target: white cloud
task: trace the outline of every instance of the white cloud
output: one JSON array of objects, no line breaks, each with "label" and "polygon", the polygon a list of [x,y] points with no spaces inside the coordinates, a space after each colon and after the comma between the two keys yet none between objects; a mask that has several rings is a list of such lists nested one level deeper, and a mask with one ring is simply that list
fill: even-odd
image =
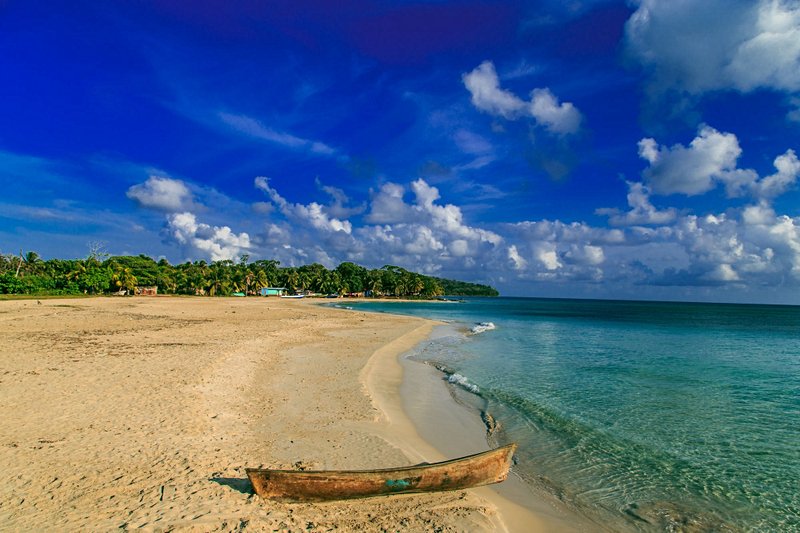
[{"label": "white cloud", "polygon": [[167,230],[171,238],[180,244],[189,248],[192,252],[196,252],[208,257],[213,261],[235,259],[243,252],[248,250],[251,246],[249,235],[245,233],[236,234],[227,226],[218,227],[198,222],[195,215],[189,212],[169,214],[167,220]]},{"label": "white cloud", "polygon": [[[625,232],[621,230],[593,227],[583,223],[540,220],[542,221],[527,221],[504,225],[501,232],[505,240],[512,243],[507,252],[507,264],[511,271],[507,274],[519,279],[551,283],[558,283],[582,281],[594,284],[602,280],[606,276],[604,269],[614,273],[624,266],[615,261],[610,261],[606,252],[607,248],[613,249],[629,245]],[[532,258],[536,261],[528,261],[524,258]]]},{"label": "white cloud", "polygon": [[[512,285],[573,288],[573,295],[620,295],[601,291],[623,287],[632,296],[650,294],[670,295],[669,287],[714,287],[721,288],[800,287],[800,219],[777,214],[769,202],[772,194],[787,189],[800,169],[792,150],[775,159],[776,173],[751,183],[749,190],[756,199],[753,204],[716,213],[697,215],[672,208],[657,209],[650,203],[647,185],[629,182],[629,212],[605,212],[620,221],[620,228],[596,227],[583,222],[533,220],[487,227],[467,223],[459,206],[442,201],[440,191],[421,179],[406,185],[387,183],[370,198],[368,214],[359,225],[329,216],[320,204],[294,204],[287,201],[263,178],[256,179],[255,186],[266,193],[274,207],[257,235],[235,232],[227,226],[212,226],[198,222],[194,214],[187,212],[170,214],[167,226],[171,239],[213,260],[234,258],[242,253],[278,259],[286,266],[319,262],[332,268],[342,261],[353,261],[373,268],[392,263],[424,273],[496,284],[500,280]],[[642,152],[656,162],[671,150],[649,143]],[[408,201],[403,198],[408,190],[413,194]]]},{"label": "white cloud", "polygon": [[731,265],[723,263],[718,265],[711,271],[702,277],[710,281],[725,282],[739,281],[741,279]]},{"label": "white cloud", "polygon": [[559,104],[558,100],[548,88],[542,89],[535,89],[531,94],[530,112],[533,117],[548,130],[554,133],[561,134],[568,134],[577,132],[580,126],[581,120],[581,115],[572,103],[567,102]]},{"label": "white cloud", "polygon": [[285,216],[298,223],[310,226],[318,230],[334,232],[343,232],[349,235],[352,231],[352,225],[350,221],[338,219],[330,216],[324,212],[323,206],[315,202],[306,205],[297,203],[291,203],[286,201],[276,190],[269,186],[268,178],[264,177],[258,177],[253,181],[256,187],[266,193],[271,200]]},{"label": "white cloud", "polygon": [[[459,207],[440,203],[439,190],[420,179],[410,184],[413,200],[407,203],[404,197],[407,188],[393,183],[386,183],[371,197],[368,214],[363,218],[364,225],[353,227],[350,221],[337,221],[347,227],[338,232],[333,220],[313,204],[303,205],[288,203],[263,177],[255,180],[255,186],[265,192],[277,209],[275,214],[286,218],[288,223],[272,223],[264,227],[268,230],[256,240],[263,245],[266,255],[276,257],[286,264],[296,264],[313,257],[332,262],[354,261],[374,267],[390,263],[432,274],[446,268],[455,278],[482,265],[487,266],[498,261],[502,237],[493,231],[467,224]],[[314,250],[326,251],[326,257]]]},{"label": "white cloud", "polygon": [[423,179],[419,179],[410,184],[416,196],[416,202],[415,211],[427,214],[433,226],[441,229],[453,236],[468,239],[488,242],[493,245],[498,245],[503,239],[494,232],[468,226],[463,223],[463,216],[460,208],[452,204],[440,205],[434,203],[440,198],[438,189],[429,185]]},{"label": "white cloud", "polygon": [[626,48],[629,56],[640,63],[652,73],[653,88],[659,91],[675,89],[694,94],[723,89],[747,92],[760,88],[791,92],[800,91],[800,5],[795,1],[769,0],[747,1],[713,0],[678,1],[669,0],[638,0],[638,7],[626,24]]},{"label": "white cloud", "polygon": [[406,253],[414,255],[419,255],[435,253],[444,249],[446,247],[436,237],[433,230],[425,226],[418,225],[413,227],[413,230],[407,234],[408,238],[405,239],[404,249]]},{"label": "white cloud", "polygon": [[410,206],[405,203],[403,199],[405,191],[401,185],[389,182],[382,185],[379,190],[372,195],[370,211],[365,218],[367,222],[375,224],[389,224],[408,220],[412,213]]},{"label": "white cloud", "polygon": [[456,239],[449,244],[448,249],[451,255],[455,257],[463,257],[468,255],[469,251],[469,244],[467,240],[461,239]]},{"label": "white cloud", "polygon": [[472,104],[481,111],[510,120],[515,120],[525,116],[533,118],[537,123],[553,133],[561,135],[576,133],[580,127],[581,115],[577,108],[570,102],[559,103],[558,98],[547,88],[537,88],[532,91],[530,102],[521,99],[512,93],[500,87],[500,81],[492,61],[485,61],[472,71],[462,75],[462,81],[471,95]]},{"label": "white cloud", "polygon": [[671,147],[658,146],[654,139],[646,138],[639,141],[639,155],[650,163],[649,168],[642,174],[654,193],[665,195],[679,193],[687,195],[695,195],[707,192],[716,186],[715,180],[724,181],[726,175],[735,169],[737,160],[741,152],[736,136],[729,133],[721,133],[708,126],[702,126],[688,147],[678,144]]},{"label": "white cloud", "polygon": [[773,198],[779,196],[785,192],[796,183],[798,175],[800,175],[800,163],[794,151],[790,149],[785,153],[774,160],[774,165],[777,172],[760,180],[752,185],[756,196],[764,199]]},{"label": "white cloud", "polygon": [[512,93],[500,88],[500,83],[494,65],[491,61],[484,61],[472,71],[462,75],[463,83],[470,92],[473,105],[480,110],[509,119],[516,119],[525,112],[526,103]]},{"label": "white cloud", "polygon": [[596,210],[597,215],[609,215],[609,223],[613,226],[650,225],[664,225],[676,219],[677,213],[673,207],[665,210],[658,210],[650,201],[648,187],[638,182],[627,182],[629,190],[627,200],[631,210],[622,214],[618,209],[601,208]]},{"label": "white cloud", "polygon": [[536,257],[544,266],[548,270],[556,270],[563,265],[559,262],[557,251],[553,249],[542,248],[536,251]]},{"label": "white cloud", "polygon": [[564,259],[573,263],[596,266],[602,264],[605,260],[605,255],[602,247],[591,245],[581,245],[573,244],[563,255]]},{"label": "white cloud", "polygon": [[307,151],[314,154],[325,156],[336,156],[337,150],[321,142],[301,138],[288,133],[276,130],[263,125],[261,122],[249,116],[233,114],[225,112],[220,112],[216,115],[223,123],[239,132],[255,138],[263,140],[293,149],[297,149]]},{"label": "white cloud", "polygon": [[128,189],[126,195],[143,207],[173,212],[191,208],[193,200],[192,193],[183,181],[160,176],[150,176],[146,182],[132,186]]},{"label": "white cloud", "polygon": [[527,267],[528,263],[519,253],[516,245],[509,246],[507,251],[509,260],[514,270],[523,270]]},{"label": "white cloud", "polygon": [[754,29],[746,40],[741,43],[729,64],[724,69],[737,88],[743,91],[749,91],[757,88],[764,87],[787,91],[800,91],[800,3],[775,0],[759,2]]},{"label": "white cloud", "polygon": [[[770,199],[781,195],[794,185],[800,172],[800,163],[794,151],[790,149],[774,160],[775,173],[760,180],[756,170],[737,168],[737,161],[742,152],[736,137],[733,133],[722,133],[709,126],[702,126],[688,147],[678,144],[671,147],[661,146],[652,138],[642,139],[639,143],[639,155],[649,163],[649,167],[643,172],[643,176],[653,193],[663,195],[676,194],[695,195],[705,193],[716,187],[719,183],[724,184],[729,198],[749,194],[758,199]],[[633,211],[629,214],[634,218],[641,215],[657,214],[647,200],[646,196],[636,195],[632,188],[628,198]],[[624,219],[614,219],[619,223],[624,223]]]}]

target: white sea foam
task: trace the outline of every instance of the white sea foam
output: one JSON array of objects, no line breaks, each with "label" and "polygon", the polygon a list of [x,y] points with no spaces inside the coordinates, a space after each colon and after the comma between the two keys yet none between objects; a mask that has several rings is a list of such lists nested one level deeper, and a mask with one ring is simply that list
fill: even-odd
[{"label": "white sea foam", "polygon": [[474,325],[469,331],[473,334],[479,334],[487,331],[497,329],[493,322],[481,322]]},{"label": "white sea foam", "polygon": [[475,394],[479,394],[480,390],[478,386],[472,383],[465,377],[457,373],[452,373],[447,378],[447,382],[458,385],[466,390]]}]

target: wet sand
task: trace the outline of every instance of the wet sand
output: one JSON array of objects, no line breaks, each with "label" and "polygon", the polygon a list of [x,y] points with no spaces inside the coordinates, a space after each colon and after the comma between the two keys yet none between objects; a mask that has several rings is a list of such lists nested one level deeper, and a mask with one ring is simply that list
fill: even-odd
[{"label": "wet sand", "polygon": [[0,301],[0,486],[0,523],[10,529],[105,530],[119,528],[207,531],[275,531],[381,530],[500,531],[523,524],[527,532],[543,526],[535,515],[485,489],[318,504],[286,504],[266,502],[253,494],[244,467],[336,469],[383,467],[443,459],[442,453],[422,439],[406,414],[400,394],[403,372],[397,357],[428,336],[434,323],[420,319],[324,308],[305,301],[256,298],[139,297],[44,300]]}]

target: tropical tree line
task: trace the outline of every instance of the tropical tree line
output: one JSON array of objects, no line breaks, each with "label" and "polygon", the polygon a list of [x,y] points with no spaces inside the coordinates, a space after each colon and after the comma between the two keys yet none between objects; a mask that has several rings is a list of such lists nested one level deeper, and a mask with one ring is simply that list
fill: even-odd
[{"label": "tropical tree line", "polygon": [[297,267],[281,267],[279,261],[273,260],[250,261],[247,255],[242,255],[238,261],[228,260],[208,262],[202,260],[173,265],[164,259],[157,261],[145,255],[133,256],[111,256],[94,251],[87,258],[70,260],[56,259],[44,260],[35,252],[15,254],[0,254],[0,294],[62,295],[124,293],[133,295],[140,287],[157,287],[158,293],[218,296],[226,296],[234,294],[257,295],[264,287],[282,287],[291,293],[312,293],[328,295],[342,295],[355,294],[380,297],[431,298],[443,295],[470,295],[497,296],[497,291],[488,286],[437,278],[412,272],[397,266],[387,265],[379,269],[369,269],[350,262],[345,262],[330,270],[318,263]]}]

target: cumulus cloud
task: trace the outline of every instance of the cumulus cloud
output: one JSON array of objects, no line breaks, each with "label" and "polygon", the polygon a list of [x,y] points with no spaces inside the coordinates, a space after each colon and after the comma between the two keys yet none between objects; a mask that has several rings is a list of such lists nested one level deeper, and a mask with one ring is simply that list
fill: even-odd
[{"label": "cumulus cloud", "polygon": [[463,223],[463,215],[459,207],[452,204],[440,205],[434,202],[440,198],[438,189],[429,185],[422,179],[418,179],[410,185],[416,196],[415,211],[427,214],[434,227],[441,229],[453,236],[472,240],[483,241],[497,246],[503,240],[500,236],[493,232],[478,228],[471,227]]},{"label": "cumulus cloud", "polygon": [[790,149],[785,153],[774,160],[774,165],[777,172],[760,180],[751,185],[756,196],[765,199],[769,199],[779,196],[785,192],[796,183],[798,175],[800,175],[800,162],[794,150]]},{"label": "cumulus cloud", "polygon": [[264,177],[258,177],[253,181],[256,187],[266,193],[271,200],[283,214],[292,220],[298,223],[310,226],[318,230],[334,232],[343,232],[349,235],[352,231],[352,224],[348,221],[329,216],[324,210],[322,205],[315,202],[306,205],[297,203],[291,203],[285,200],[276,190],[269,186],[268,178]]},{"label": "cumulus cloud", "polygon": [[652,89],[661,92],[672,89],[697,94],[718,90],[734,90],[746,92],[761,88],[787,92],[800,92],[800,3],[787,0],[701,0],[676,2],[671,0],[639,0],[637,8],[626,24],[625,39],[627,54],[651,73]]},{"label": "cumulus cloud", "polygon": [[589,245],[572,245],[564,254],[564,258],[568,261],[580,264],[591,265],[601,265],[605,260],[605,254],[603,248],[599,246]]},{"label": "cumulus cloud", "polygon": [[775,0],[762,0],[758,4],[754,30],[749,31],[745,39],[739,46],[726,69],[728,75],[740,90],[747,91],[761,87],[765,87],[788,91],[800,91],[800,13],[800,3]]},{"label": "cumulus cloud", "polygon": [[312,259],[332,267],[338,261],[352,261],[371,266],[380,266],[387,263],[395,264],[433,274],[445,268],[454,277],[462,276],[483,265],[487,267],[497,261],[506,262],[501,251],[503,239],[497,232],[467,224],[460,208],[452,204],[440,202],[439,190],[420,178],[407,186],[386,182],[370,198],[368,211],[359,227],[350,221],[333,219],[317,204],[293,204],[287,201],[271,186],[266,178],[257,178],[254,185],[265,193],[276,208],[264,233],[257,236],[256,240],[268,256],[277,258],[286,264],[295,264]]},{"label": "cumulus cloud", "polygon": [[664,225],[676,219],[677,211],[673,208],[659,210],[649,201],[650,192],[647,186],[639,182],[627,182],[629,190],[627,199],[630,211],[623,213],[614,208],[601,208],[596,210],[596,214],[609,216],[609,223],[613,226],[650,225]]},{"label": "cumulus cloud", "polygon": [[513,269],[516,270],[523,270],[528,266],[528,261],[526,260],[520,255],[516,245],[510,245],[507,250],[509,260]]},{"label": "cumulus cloud", "polygon": [[643,175],[655,194],[667,195],[678,193],[688,195],[698,195],[709,191],[716,186],[715,180],[724,181],[736,167],[736,163],[741,153],[737,137],[730,133],[723,133],[704,125],[688,147],[678,144],[671,147],[659,146],[653,138],[642,139],[639,143],[639,155],[651,164]]},{"label": "cumulus cloud", "polygon": [[555,249],[545,245],[539,248],[535,253],[536,257],[546,269],[551,271],[559,269],[562,265],[559,260],[557,251]]},{"label": "cumulus cloud", "polygon": [[[790,149],[774,160],[776,173],[761,179],[755,170],[737,168],[737,162],[742,152],[736,137],[733,133],[722,133],[709,126],[701,126],[697,134],[688,147],[677,143],[671,147],[661,146],[652,138],[642,139],[639,143],[639,156],[649,162],[649,167],[643,172],[643,176],[653,193],[662,195],[681,194],[690,196],[706,193],[722,183],[729,197],[736,197],[748,194],[759,199],[770,199],[782,194],[794,185],[800,172],[800,163],[794,151]],[[652,207],[629,193],[629,203],[634,209],[631,215],[636,216],[637,207],[632,202],[639,202],[639,215],[646,215]]]},{"label": "cumulus cloud", "polygon": [[165,177],[150,176],[146,182],[132,186],[128,189],[126,195],[143,207],[172,212],[186,209],[191,207],[193,202],[193,196],[187,185],[183,181]]},{"label": "cumulus cloud", "polygon": [[513,243],[506,250],[506,266],[518,279],[550,283],[576,282],[613,284],[619,283],[625,286],[746,287],[800,285],[800,219],[777,214],[767,203],[761,202],[736,210],[700,216],[692,214],[675,215],[672,220],[653,227],[633,226],[620,229],[593,227],[584,223],[566,223],[559,221],[528,221],[505,226],[501,232],[506,242]]},{"label": "cumulus cloud", "polygon": [[473,105],[480,110],[509,119],[519,118],[524,113],[527,106],[525,102],[509,91],[500,88],[500,82],[493,63],[489,61],[485,61],[472,71],[462,76],[463,83],[470,93]]},{"label": "cumulus cloud", "polygon": [[572,103],[565,102],[560,104],[557,99],[548,88],[543,89],[534,89],[531,94],[530,112],[533,117],[548,130],[554,133],[561,134],[568,134],[577,132],[580,126],[581,119],[581,115]]},{"label": "cumulus cloud", "polygon": [[[538,287],[573,287],[584,295],[601,294],[605,287],[624,287],[642,296],[638,288],[697,287],[741,288],[770,286],[800,287],[800,218],[777,214],[770,200],[796,182],[800,163],[791,149],[775,159],[775,173],[747,183],[753,202],[718,213],[695,214],[671,208],[656,208],[651,202],[648,184],[628,182],[628,211],[604,210],[615,227],[594,226],[581,221],[533,220],[488,226],[468,223],[459,205],[443,201],[440,190],[420,178],[405,185],[387,182],[369,198],[367,214],[356,223],[331,216],[319,203],[297,204],[289,202],[264,178],[257,178],[254,185],[266,194],[272,208],[258,211],[263,220],[257,233],[236,232],[227,226],[214,226],[200,222],[190,211],[169,214],[166,231],[171,239],[193,253],[215,260],[232,259],[244,252],[280,260],[285,266],[319,262],[331,268],[342,261],[353,261],[373,268],[389,263],[426,273],[498,284],[534,284]],[[646,142],[640,150],[649,162],[671,157],[676,149]],[[725,167],[729,172],[738,171],[734,164]],[[347,205],[346,197],[340,197],[341,205]],[[332,198],[340,193],[330,190]]]},{"label": "cumulus cloud", "polygon": [[408,220],[412,212],[410,206],[406,204],[403,198],[405,190],[401,185],[389,182],[382,185],[378,191],[373,192],[369,214],[365,217],[367,222],[375,224],[389,224]]},{"label": "cumulus cloud", "polygon": [[531,101],[526,101],[500,87],[500,81],[492,61],[485,61],[470,72],[463,74],[462,81],[471,95],[472,104],[479,110],[510,120],[514,120],[524,117],[530,117],[550,132],[561,135],[576,133],[579,129],[582,116],[573,104],[568,102],[560,103],[555,95],[547,88],[536,88],[531,93]]},{"label": "cumulus cloud", "polygon": [[213,261],[234,259],[251,247],[249,235],[245,233],[236,234],[227,226],[212,226],[198,221],[195,215],[189,212],[169,214],[167,220],[167,232],[174,241],[188,248],[192,252],[208,257]]}]

